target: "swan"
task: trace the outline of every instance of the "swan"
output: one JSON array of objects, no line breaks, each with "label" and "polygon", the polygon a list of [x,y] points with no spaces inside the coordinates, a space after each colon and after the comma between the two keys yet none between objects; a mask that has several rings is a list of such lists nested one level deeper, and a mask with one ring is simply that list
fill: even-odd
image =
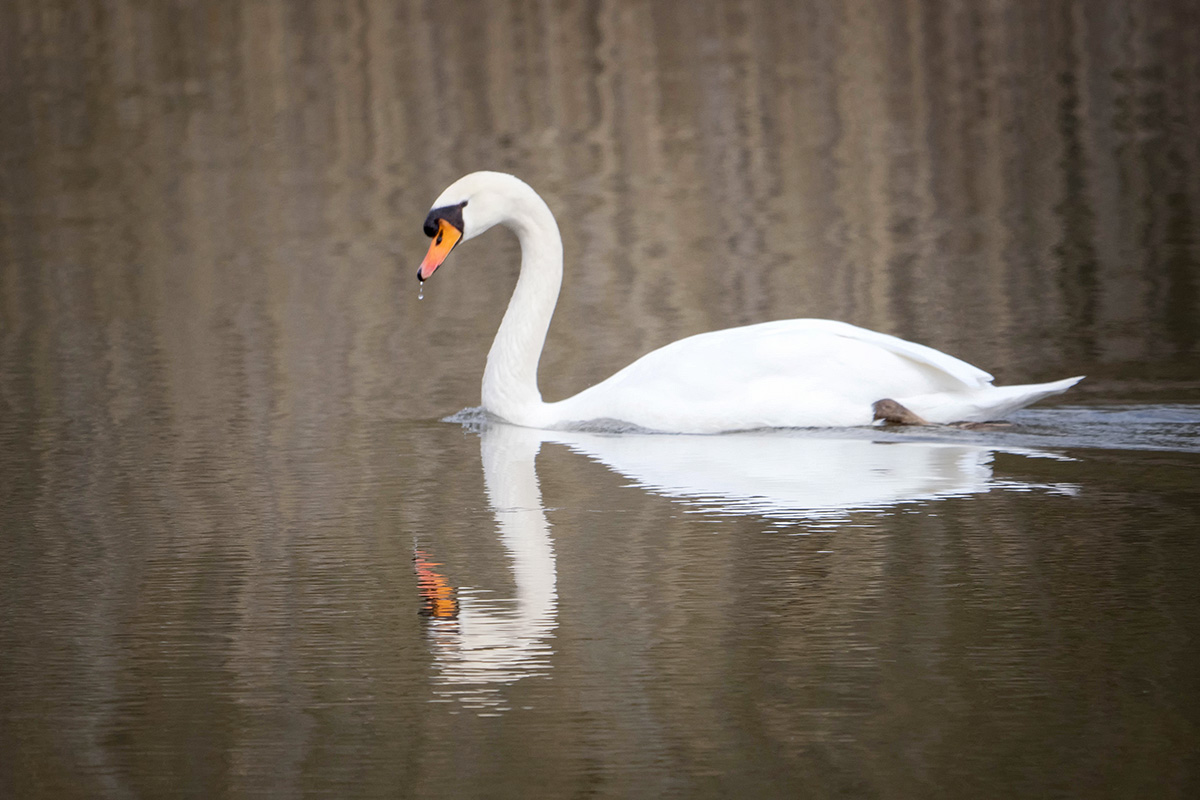
[{"label": "swan", "polygon": [[648,353],[605,380],[561,401],[544,402],[537,385],[538,364],[561,285],[564,250],[556,219],[546,203],[527,183],[509,174],[481,170],[458,179],[437,198],[424,222],[424,233],[433,240],[417,272],[420,283],[429,279],[456,246],[500,224],[514,231],[521,247],[521,267],[515,288],[489,353],[482,381],[482,409],[518,427],[564,429],[613,424],[660,432],[708,434],[748,429],[867,426],[879,421],[919,424],[990,421],[1075,385],[1082,376],[1047,383],[997,387],[989,373],[935,349],[838,321],[811,319],[773,321],[693,335]]}]

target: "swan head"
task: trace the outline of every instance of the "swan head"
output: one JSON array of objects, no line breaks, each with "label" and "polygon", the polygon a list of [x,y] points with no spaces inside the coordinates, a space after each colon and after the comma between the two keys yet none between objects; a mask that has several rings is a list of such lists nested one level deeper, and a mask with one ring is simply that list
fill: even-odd
[{"label": "swan head", "polygon": [[537,198],[536,193],[525,183],[514,176],[503,173],[482,171],[469,174],[452,183],[435,201],[424,222],[424,231],[433,241],[418,271],[418,280],[422,282],[430,277],[457,245],[483,233],[498,223],[514,220],[514,211],[531,196]]}]

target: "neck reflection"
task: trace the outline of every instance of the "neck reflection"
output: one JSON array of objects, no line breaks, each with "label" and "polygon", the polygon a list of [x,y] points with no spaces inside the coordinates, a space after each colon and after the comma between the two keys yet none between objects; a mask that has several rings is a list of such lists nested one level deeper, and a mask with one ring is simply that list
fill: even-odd
[{"label": "neck reflection", "polygon": [[422,600],[422,614],[429,618],[428,631],[436,667],[434,692],[441,700],[459,700],[467,709],[507,711],[501,688],[520,679],[546,673],[550,667],[553,633],[557,625],[556,563],[535,469],[535,459],[542,441],[537,431],[498,424],[485,429],[481,436],[481,457],[488,500],[494,514],[500,539],[507,554],[515,582],[515,596],[510,599],[497,598],[494,593],[471,587],[453,588],[442,574],[442,566],[428,552],[418,549],[414,558]]}]

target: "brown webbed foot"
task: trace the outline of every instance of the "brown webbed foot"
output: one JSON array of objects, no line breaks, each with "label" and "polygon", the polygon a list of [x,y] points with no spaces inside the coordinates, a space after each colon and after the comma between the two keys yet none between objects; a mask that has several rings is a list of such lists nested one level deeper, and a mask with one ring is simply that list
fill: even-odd
[{"label": "brown webbed foot", "polygon": [[874,420],[881,420],[893,424],[916,425],[930,425],[927,421],[893,399],[885,398],[873,403]]}]

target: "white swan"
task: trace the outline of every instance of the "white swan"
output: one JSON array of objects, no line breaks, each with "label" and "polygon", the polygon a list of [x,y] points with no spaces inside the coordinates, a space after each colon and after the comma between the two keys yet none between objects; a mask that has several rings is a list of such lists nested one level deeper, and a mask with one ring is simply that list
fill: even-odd
[{"label": "white swan", "polygon": [[992,420],[1074,385],[1081,377],[1034,385],[995,387],[990,374],[932,348],[839,322],[813,319],[774,321],[691,336],[651,352],[600,383],[560,402],[544,403],[537,385],[537,366],[561,285],[563,252],[559,230],[550,208],[530,186],[512,175],[478,171],[456,181],[437,198],[423,225],[433,242],[417,273],[421,282],[429,278],[455,246],[501,223],[517,233],[523,257],[517,284],[490,351],[482,383],[483,409],[515,425],[546,429],[575,427],[600,421],[622,423],[660,432],[708,433],[761,428],[863,426],[881,420],[940,423]]}]

